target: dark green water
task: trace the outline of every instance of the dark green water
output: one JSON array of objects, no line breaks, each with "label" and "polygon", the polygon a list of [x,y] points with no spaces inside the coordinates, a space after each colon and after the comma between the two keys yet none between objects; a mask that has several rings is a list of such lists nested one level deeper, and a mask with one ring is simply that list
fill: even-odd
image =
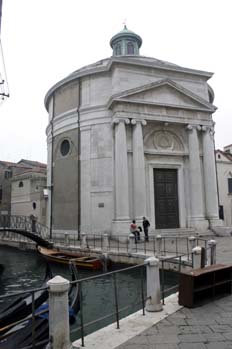
[{"label": "dark green water", "polygon": [[[0,246],[0,263],[4,265],[5,269],[1,277],[0,284],[0,296],[11,292],[25,290],[41,286],[45,272],[46,266],[44,259],[34,251],[23,251],[13,248]],[[80,279],[100,274],[100,278],[82,283],[83,299],[83,316],[84,324],[115,312],[115,296],[114,281],[112,276],[107,276],[102,272],[96,272],[85,270],[79,270],[79,277]],[[136,311],[142,308],[141,287],[141,269],[134,269],[136,270],[124,271],[117,274],[116,280],[118,300],[118,306],[120,309],[127,306],[131,307],[120,313],[120,318]],[[109,318],[103,320],[98,323],[90,326],[85,326],[85,335],[116,321],[115,314]],[[53,264],[51,266],[54,275],[60,275],[70,280],[69,267]],[[72,328],[72,340],[77,339],[80,335],[80,331],[77,331],[77,328],[80,324],[80,316],[78,316],[76,324]],[[167,287],[176,283],[176,276],[165,274],[165,282]],[[146,274],[144,269],[143,277],[144,279],[143,284],[144,292],[146,295],[146,282],[145,278]],[[0,310],[3,306],[3,301],[0,300]],[[120,266],[114,266],[115,269]]]}]

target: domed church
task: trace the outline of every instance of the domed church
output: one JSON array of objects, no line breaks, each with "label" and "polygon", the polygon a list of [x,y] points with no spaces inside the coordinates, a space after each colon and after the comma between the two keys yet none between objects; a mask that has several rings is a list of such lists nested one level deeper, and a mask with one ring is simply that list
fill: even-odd
[{"label": "domed church", "polygon": [[48,176],[49,202],[48,223],[51,232],[55,234],[74,233],[79,234],[83,232],[91,234],[108,232],[114,235],[128,235],[130,222],[133,218],[140,224],[145,215],[151,222],[151,231],[181,231],[190,229],[201,232],[221,224],[218,215],[218,200],[214,150],[214,123],[211,116],[217,108],[213,105],[214,92],[207,82],[212,77],[213,73],[182,67],[162,60],[139,55],[142,42],[141,37],[126,27],[110,40],[112,56],[77,70],[54,85],[48,92],[45,98],[45,104],[49,117],[49,123],[46,131],[48,150]]}]

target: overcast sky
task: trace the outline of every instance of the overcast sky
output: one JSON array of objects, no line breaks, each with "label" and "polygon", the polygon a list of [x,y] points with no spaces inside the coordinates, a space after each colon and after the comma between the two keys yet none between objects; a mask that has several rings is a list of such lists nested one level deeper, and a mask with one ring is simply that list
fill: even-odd
[{"label": "overcast sky", "polygon": [[48,123],[48,117],[44,105],[44,97],[47,91],[57,82],[75,70],[101,59],[111,56],[112,52],[109,43],[112,36],[122,29],[125,19],[128,28],[141,36],[143,40],[143,44],[140,50],[141,55],[153,57],[171,62],[184,67],[214,72],[214,76],[208,81],[215,93],[215,99],[214,103],[218,108],[213,117],[216,124],[216,130],[215,139],[217,148],[221,148],[225,145],[232,143],[232,90],[230,86],[232,79],[232,51],[231,47],[232,25],[232,1],[226,0],[97,0],[3,0],[2,13],[2,26],[1,37],[10,92],[10,97],[0,106],[1,124],[0,151],[0,160],[16,162],[23,158],[44,162],[47,160],[46,139],[45,130]]}]

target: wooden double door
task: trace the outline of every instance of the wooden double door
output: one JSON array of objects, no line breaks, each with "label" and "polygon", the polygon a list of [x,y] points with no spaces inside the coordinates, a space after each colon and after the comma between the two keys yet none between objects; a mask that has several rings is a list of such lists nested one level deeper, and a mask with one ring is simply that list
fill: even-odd
[{"label": "wooden double door", "polygon": [[173,169],[154,169],[154,181],[155,211],[155,215],[156,229],[179,228],[179,214],[178,195],[178,191],[177,170]]}]

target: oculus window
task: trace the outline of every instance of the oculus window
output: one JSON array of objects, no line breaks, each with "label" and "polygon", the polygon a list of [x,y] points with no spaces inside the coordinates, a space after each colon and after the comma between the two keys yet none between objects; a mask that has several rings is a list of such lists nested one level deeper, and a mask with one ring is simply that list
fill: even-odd
[{"label": "oculus window", "polygon": [[60,147],[60,151],[63,157],[64,156],[65,156],[69,153],[70,149],[70,142],[67,140],[63,140]]}]

